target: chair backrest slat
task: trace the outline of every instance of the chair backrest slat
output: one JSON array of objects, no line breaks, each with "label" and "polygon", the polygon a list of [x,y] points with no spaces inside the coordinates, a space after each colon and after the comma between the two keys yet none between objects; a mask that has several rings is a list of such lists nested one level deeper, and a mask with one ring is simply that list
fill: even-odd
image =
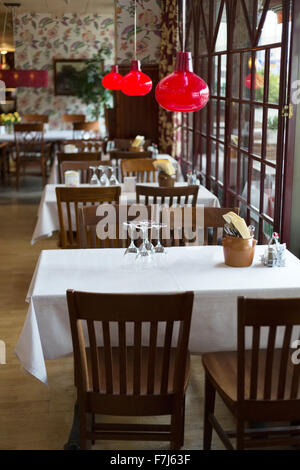
[{"label": "chair backrest slat", "polygon": [[141,346],[142,324],[141,322],[135,322],[134,325],[134,350],[133,373],[133,393],[134,395],[138,395],[140,394],[141,386],[141,358],[142,350]]},{"label": "chair backrest slat", "polygon": [[147,393],[149,394],[153,394],[154,392],[155,374],[155,369],[156,349],[157,339],[158,323],[157,321],[155,322],[151,322],[150,327],[149,351],[149,353],[148,374],[147,381]]},{"label": "chair backrest slat", "polygon": [[120,394],[126,394],[127,392],[127,359],[126,336],[126,322],[119,322],[118,325],[119,347],[119,364],[120,386]]},{"label": "chair backrest slat", "polygon": [[290,351],[291,337],[293,328],[292,325],[286,325],[285,328],[284,338],[282,347],[281,356],[279,375],[278,386],[278,398],[283,400],[284,396],[286,383],[286,378],[288,362],[290,359],[289,354],[290,356]]},{"label": "chair backrest slat", "polygon": [[87,322],[89,341],[90,352],[91,356],[92,372],[92,377],[93,389],[97,392],[101,391],[100,390],[99,365],[98,349],[97,345],[95,329],[95,325],[93,321],[92,320],[88,320]]},{"label": "chair backrest slat", "polygon": [[260,329],[257,325],[253,329],[252,347],[251,368],[250,391],[250,399],[256,399],[257,397],[258,376],[259,358],[259,353],[260,333]]},{"label": "chair backrest slat", "polygon": [[170,354],[171,350],[172,339],[174,322],[166,322],[165,330],[164,349],[163,361],[162,365],[162,369],[161,374],[162,372],[161,387],[161,393],[163,394],[167,393],[169,377]]},{"label": "chair backrest slat", "polygon": [[108,321],[104,321],[102,322],[103,334],[104,354],[105,364],[105,369],[106,389],[106,393],[111,394],[114,392],[113,387],[113,381],[112,358],[112,354],[110,334],[110,326]]},{"label": "chair backrest slat", "polygon": [[269,399],[271,398],[272,376],[274,356],[275,345],[276,335],[276,327],[274,326],[269,327],[268,342],[266,356],[265,378],[264,393],[264,397],[265,399]]}]

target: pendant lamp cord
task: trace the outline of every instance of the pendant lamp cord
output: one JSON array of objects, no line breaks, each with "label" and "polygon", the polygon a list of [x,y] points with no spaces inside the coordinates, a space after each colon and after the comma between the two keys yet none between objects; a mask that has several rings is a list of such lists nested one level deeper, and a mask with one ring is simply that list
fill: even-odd
[{"label": "pendant lamp cord", "polygon": [[134,60],[136,60],[136,0],[134,0]]},{"label": "pendant lamp cord", "polygon": [[135,61],[137,58],[137,7],[136,0],[134,0],[134,55]]},{"label": "pendant lamp cord", "polygon": [[183,52],[185,52],[186,34],[186,0],[182,0],[182,35],[183,45],[182,43]]}]

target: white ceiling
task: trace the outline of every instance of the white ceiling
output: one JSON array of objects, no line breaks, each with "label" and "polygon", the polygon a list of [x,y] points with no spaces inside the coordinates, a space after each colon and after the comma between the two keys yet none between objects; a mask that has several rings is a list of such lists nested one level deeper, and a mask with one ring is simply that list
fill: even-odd
[{"label": "white ceiling", "polygon": [[25,12],[46,13],[104,13],[114,13],[114,8],[115,0],[6,0],[4,1],[0,1],[0,11],[5,9],[4,3],[21,3],[20,7],[15,8],[16,14]]}]

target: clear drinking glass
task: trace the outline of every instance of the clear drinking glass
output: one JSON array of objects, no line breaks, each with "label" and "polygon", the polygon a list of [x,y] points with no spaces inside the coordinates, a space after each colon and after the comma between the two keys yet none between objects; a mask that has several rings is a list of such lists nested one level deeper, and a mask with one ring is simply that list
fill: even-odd
[{"label": "clear drinking glass", "polygon": [[137,254],[136,259],[139,265],[147,265],[151,262],[152,258],[153,250],[152,250],[150,245],[154,246],[149,242],[147,233],[151,226],[147,220],[136,225],[136,227],[142,231],[142,242],[138,250]]},{"label": "clear drinking glass", "polygon": [[130,244],[129,245],[125,251],[124,255],[131,254],[135,254],[135,256],[138,252],[138,249],[135,244],[134,241],[134,236],[135,228],[134,224],[125,222],[124,221],[123,226],[128,227],[129,236],[131,240]]},{"label": "clear drinking glass", "polygon": [[155,247],[154,248],[154,252],[160,254],[166,254],[166,250],[164,246],[161,244],[160,237],[160,229],[167,227],[167,225],[166,224],[154,223],[153,226],[157,231],[157,243]]},{"label": "clear drinking glass", "polygon": [[91,166],[88,168],[90,169],[94,172],[93,173],[90,180],[89,184],[92,185],[100,185],[100,182],[98,178],[96,173],[97,167]]},{"label": "clear drinking glass", "polygon": [[109,180],[106,173],[106,167],[104,166],[99,166],[98,168],[100,171],[101,172],[100,181],[101,186],[108,186],[109,184]]},{"label": "clear drinking glass", "polygon": [[119,183],[119,182],[116,177],[116,168],[112,166],[109,167],[109,168],[111,171],[111,176],[109,180],[109,184],[112,185],[118,185]]}]

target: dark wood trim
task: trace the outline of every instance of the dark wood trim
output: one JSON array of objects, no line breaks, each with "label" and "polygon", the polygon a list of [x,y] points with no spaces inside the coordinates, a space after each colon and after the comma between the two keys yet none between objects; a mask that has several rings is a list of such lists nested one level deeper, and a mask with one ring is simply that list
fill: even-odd
[{"label": "dark wood trim", "polygon": [[[287,119],[286,128],[285,169],[284,175],[283,192],[282,215],[282,226],[281,230],[282,240],[289,245],[290,237],[291,219],[293,184],[294,159],[295,147],[296,125],[296,106],[293,102],[293,116],[289,119]],[[292,24],[290,61],[288,93],[287,102],[291,103],[292,88],[291,88],[294,81],[298,80],[300,48],[300,2],[296,0],[293,4],[292,16],[293,20]]]}]

